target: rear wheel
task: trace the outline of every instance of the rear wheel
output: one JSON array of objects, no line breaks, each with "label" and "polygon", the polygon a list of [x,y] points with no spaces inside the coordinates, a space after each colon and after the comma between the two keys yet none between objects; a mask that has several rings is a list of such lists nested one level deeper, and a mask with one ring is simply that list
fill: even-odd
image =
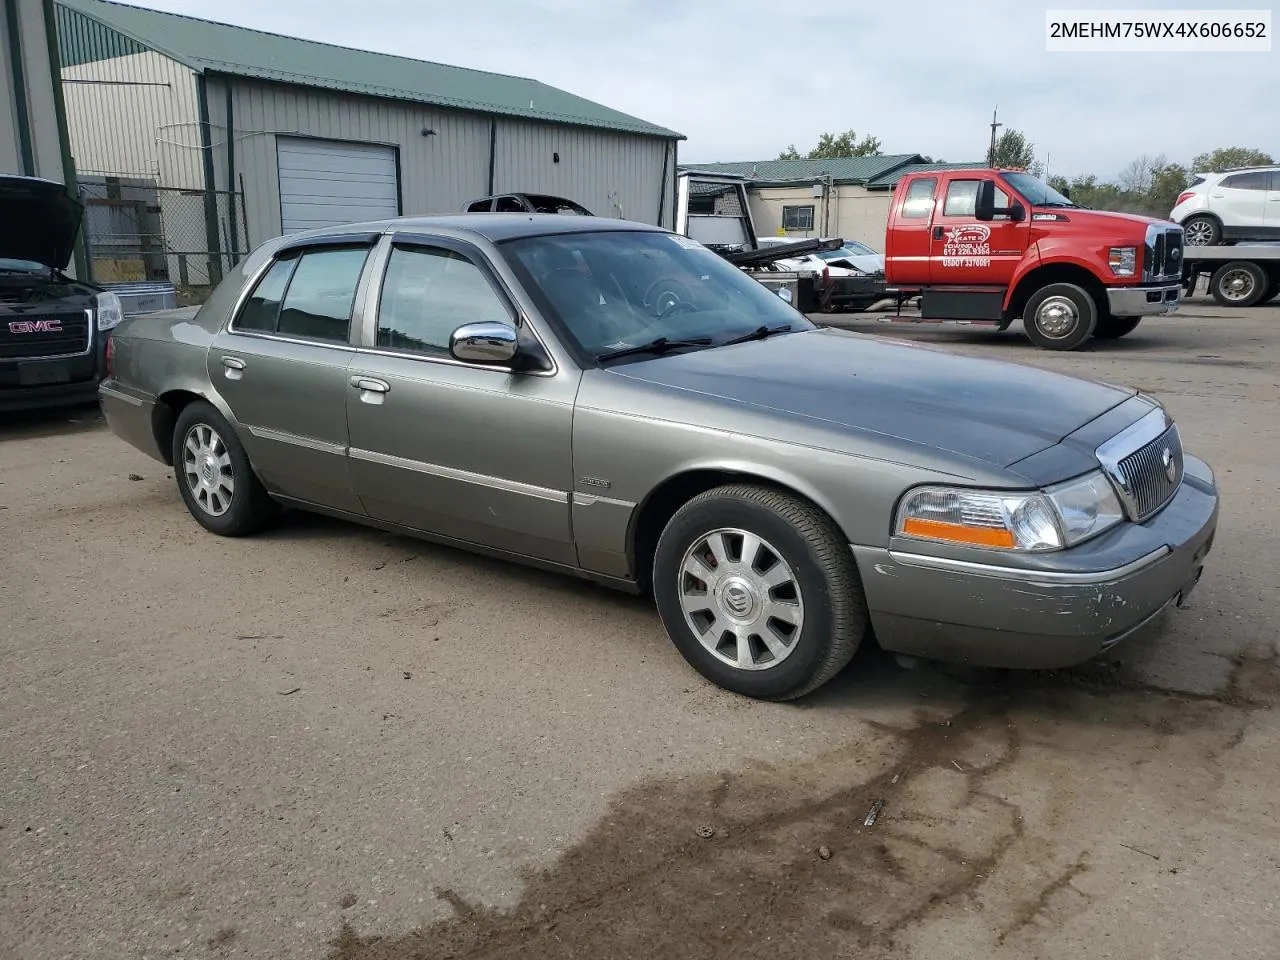
[{"label": "rear wheel", "polygon": [[181,495],[190,513],[206,529],[223,536],[242,536],[259,530],[275,517],[279,508],[268,495],[252,470],[247,455],[231,427],[216,409],[206,401],[195,401],[183,408],[175,423],[172,451],[174,474]]},{"label": "rear wheel", "polygon": [[1078,285],[1069,283],[1053,283],[1039,290],[1031,296],[1023,313],[1023,325],[1027,336],[1038,348],[1055,350],[1074,350],[1083,345],[1093,334],[1098,322],[1097,306],[1088,291]]},{"label": "rear wheel", "polygon": [[803,499],[763,486],[736,484],[715,488],[688,501],[670,520],[658,541],[653,570],[653,591],[661,619],[675,646],[690,664],[711,682],[739,694],[762,699],[787,700],[802,696],[828,681],[850,661],[867,629],[868,618],[860,579],[847,541],[829,517]]},{"label": "rear wheel", "polygon": [[1136,329],[1142,318],[1137,316],[1123,317],[1115,317],[1109,315],[1099,318],[1094,331],[1094,336],[1100,339],[1119,339]]},{"label": "rear wheel", "polygon": [[1271,281],[1259,265],[1248,261],[1230,261],[1214,272],[1210,280],[1210,293],[1220,305],[1238,307],[1249,307],[1263,301],[1268,291]]},{"label": "rear wheel", "polygon": [[1280,278],[1273,278],[1270,283],[1267,293],[1263,297],[1262,302],[1265,303],[1271,302],[1280,296]]},{"label": "rear wheel", "polygon": [[1194,215],[1183,222],[1184,240],[1185,245],[1192,246],[1210,246],[1219,244],[1222,239],[1222,232],[1221,225],[1215,217],[1204,215]]}]

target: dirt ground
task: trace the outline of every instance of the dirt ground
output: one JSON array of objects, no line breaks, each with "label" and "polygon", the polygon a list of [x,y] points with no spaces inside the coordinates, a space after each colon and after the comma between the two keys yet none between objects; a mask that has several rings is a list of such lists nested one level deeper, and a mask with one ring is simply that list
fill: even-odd
[{"label": "dirt ground", "polygon": [[168,471],[112,437],[92,408],[4,420],[0,445],[0,958],[19,960],[174,957],[387,960],[418,958],[953,958],[957,960],[1280,957],[1280,677],[1276,627],[1280,598],[1280,306],[1230,311],[1196,300],[1123,340],[1065,356],[1033,350],[1020,335],[886,323],[869,316],[824,320],[1140,387],[1163,399],[1180,422],[1187,447],[1214,465],[1225,501],[1216,545],[1192,605],[1102,663],[1063,673],[962,675],[925,666],[907,670],[868,645],[831,685],[797,704],[761,704],[706,685],[670,647],[649,604],[588,585],[329,520],[296,515],[272,532],[240,542],[205,534],[185,512]]}]

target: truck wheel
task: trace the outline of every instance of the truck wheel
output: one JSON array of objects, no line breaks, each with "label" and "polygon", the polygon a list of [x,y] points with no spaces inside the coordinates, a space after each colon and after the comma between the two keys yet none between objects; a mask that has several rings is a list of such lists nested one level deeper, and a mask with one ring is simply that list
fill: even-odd
[{"label": "truck wheel", "polygon": [[1280,278],[1273,278],[1268,289],[1261,302],[1268,303],[1280,296]]},{"label": "truck wheel", "polygon": [[1217,270],[1210,279],[1210,291],[1215,300],[1223,306],[1242,307],[1253,306],[1263,300],[1269,288],[1270,281],[1260,266],[1248,261],[1230,261]]},{"label": "truck wheel", "polygon": [[1039,290],[1030,297],[1023,314],[1023,324],[1027,337],[1041,349],[1073,350],[1078,348],[1091,338],[1098,321],[1098,310],[1093,298],[1084,288],[1072,283],[1053,283]]},{"label": "truck wheel", "polygon": [[677,511],[660,535],[653,567],[653,591],[662,622],[679,652],[705,679],[733,692],[758,699],[787,700],[802,696],[828,681],[850,661],[869,626],[862,586],[846,539],[827,515],[802,499],[767,487],[734,483],[697,495]]},{"label": "truck wheel", "polygon": [[1206,215],[1196,215],[1188,218],[1183,224],[1184,242],[1186,246],[1210,246],[1219,244],[1222,239],[1222,232],[1220,223],[1216,218]]},{"label": "truck wheel", "polygon": [[1136,329],[1142,318],[1136,316],[1124,317],[1109,316],[1100,317],[1094,331],[1094,337],[1101,339],[1119,339]]},{"label": "truck wheel", "polygon": [[176,421],[172,443],[174,474],[181,495],[189,511],[202,526],[216,534],[232,537],[244,536],[260,529],[278,513],[278,506],[269,496],[252,470],[247,455],[229,424],[211,404],[203,400],[193,402],[182,409]]}]

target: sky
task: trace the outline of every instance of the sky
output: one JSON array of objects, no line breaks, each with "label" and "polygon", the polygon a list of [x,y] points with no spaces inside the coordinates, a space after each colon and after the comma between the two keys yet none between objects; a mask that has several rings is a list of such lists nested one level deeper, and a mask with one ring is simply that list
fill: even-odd
[{"label": "sky", "polygon": [[[343,45],[533,78],[683,133],[681,163],[771,159],[792,142],[803,152],[824,132],[850,129],[881,138],[883,153],[917,153],[952,161],[981,160],[988,142],[993,108],[1004,125],[1024,132],[1049,174],[1113,176],[1138,155],[1159,155],[1181,163],[1218,146],[1248,146],[1280,157],[1280,42],[1268,53],[1051,53],[1045,51],[1045,9],[1138,9],[1142,0],[1127,3],[1009,0],[901,0],[897,2],[737,0],[332,0],[129,0],[139,5]],[[1269,7],[1275,0],[1161,0],[1156,9],[1247,9]]]}]

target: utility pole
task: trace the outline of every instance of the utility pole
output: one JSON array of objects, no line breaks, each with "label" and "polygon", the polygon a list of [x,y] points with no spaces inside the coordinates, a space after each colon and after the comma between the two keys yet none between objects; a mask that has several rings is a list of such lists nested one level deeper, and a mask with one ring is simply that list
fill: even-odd
[{"label": "utility pole", "polygon": [[995,166],[996,155],[997,129],[1002,126],[997,120],[998,104],[993,111],[993,117],[990,126],[991,130],[990,143],[988,154],[988,166]]}]

